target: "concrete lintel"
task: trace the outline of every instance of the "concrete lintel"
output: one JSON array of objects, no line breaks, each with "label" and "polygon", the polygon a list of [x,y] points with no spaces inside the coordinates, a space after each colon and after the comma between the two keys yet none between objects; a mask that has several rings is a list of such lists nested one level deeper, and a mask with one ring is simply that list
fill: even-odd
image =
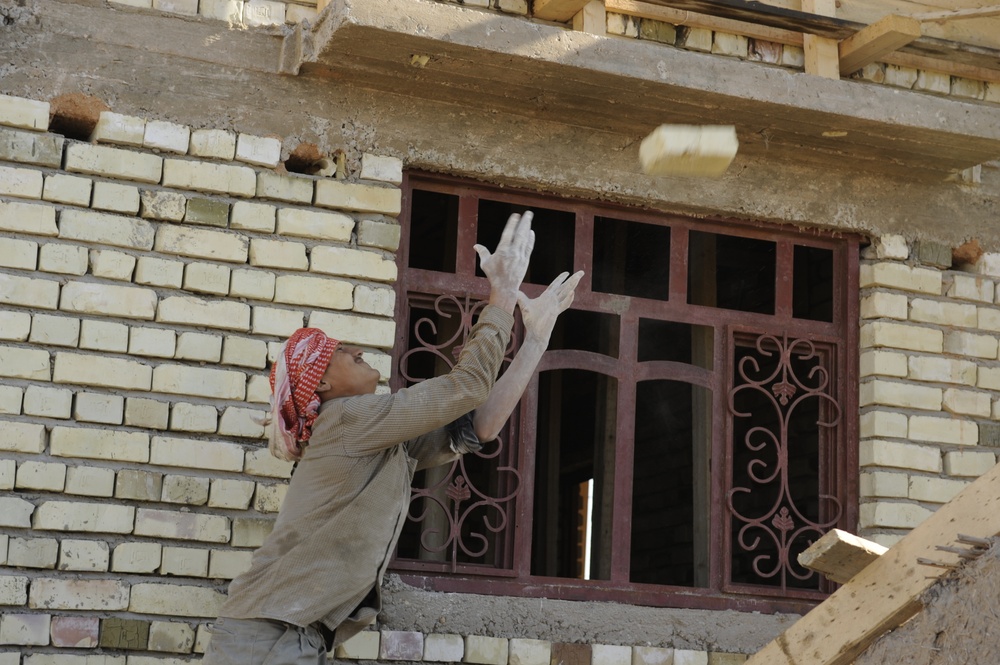
[{"label": "concrete lintel", "polygon": [[[1000,108],[848,80],[824,80],[779,68],[633,40],[591,35],[501,14],[421,0],[334,0],[304,43],[301,73],[331,74],[366,87],[639,136],[664,122],[735,124],[744,153],[763,158],[798,159],[805,149],[833,162],[935,180],[1000,156]],[[428,56],[421,66],[412,66],[413,55]]]}]

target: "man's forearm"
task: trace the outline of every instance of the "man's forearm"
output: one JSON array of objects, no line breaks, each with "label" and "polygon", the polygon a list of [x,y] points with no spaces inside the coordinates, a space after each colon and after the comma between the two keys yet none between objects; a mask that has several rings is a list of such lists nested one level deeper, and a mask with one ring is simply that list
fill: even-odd
[{"label": "man's forearm", "polygon": [[480,441],[489,441],[495,439],[519,401],[539,362],[547,346],[547,342],[528,336],[504,374],[498,379],[485,403],[476,409],[473,420],[473,426],[476,434]]}]

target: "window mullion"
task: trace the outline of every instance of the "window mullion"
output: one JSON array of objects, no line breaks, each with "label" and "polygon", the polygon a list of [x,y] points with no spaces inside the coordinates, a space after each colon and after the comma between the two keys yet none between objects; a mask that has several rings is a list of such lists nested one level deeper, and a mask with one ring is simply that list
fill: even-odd
[{"label": "window mullion", "polygon": [[618,377],[617,414],[614,465],[614,495],[612,539],[612,558],[611,577],[612,581],[627,583],[630,579],[632,505],[636,396],[636,367],[638,352],[638,317],[633,313],[625,313],[620,320],[619,364],[622,369]]},{"label": "window mullion", "polygon": [[470,193],[464,193],[460,196],[459,205],[456,252],[456,273],[460,275],[474,276],[476,269],[476,254],[472,246],[477,243],[478,213],[478,207],[479,197]]}]

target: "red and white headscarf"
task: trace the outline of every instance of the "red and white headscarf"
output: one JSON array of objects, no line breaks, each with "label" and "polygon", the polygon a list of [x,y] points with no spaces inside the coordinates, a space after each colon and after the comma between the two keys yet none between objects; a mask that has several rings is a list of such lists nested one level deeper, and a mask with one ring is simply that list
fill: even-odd
[{"label": "red and white headscarf", "polygon": [[272,389],[269,440],[269,448],[272,454],[279,458],[290,461],[298,460],[302,456],[304,444],[309,440],[321,401],[316,391],[334,352],[341,342],[327,336],[322,330],[314,328],[301,328],[291,335],[283,346],[271,370],[270,381]]}]

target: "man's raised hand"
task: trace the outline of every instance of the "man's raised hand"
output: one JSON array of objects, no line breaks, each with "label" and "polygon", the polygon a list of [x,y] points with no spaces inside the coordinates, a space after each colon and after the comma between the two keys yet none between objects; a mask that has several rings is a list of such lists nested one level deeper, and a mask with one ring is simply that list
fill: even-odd
[{"label": "man's raised hand", "polygon": [[491,253],[486,247],[476,244],[474,248],[480,259],[480,265],[491,285],[490,303],[513,313],[519,291],[519,287],[525,276],[535,239],[534,233],[531,229],[532,211],[526,211],[523,215],[513,214],[509,217],[496,250]]},{"label": "man's raised hand", "polygon": [[568,272],[564,272],[557,276],[541,295],[534,299],[530,299],[522,293],[517,294],[518,304],[521,310],[526,332],[529,337],[547,345],[552,330],[559,314],[566,310],[574,300],[576,287],[583,276],[583,271],[579,271],[571,276]]}]

